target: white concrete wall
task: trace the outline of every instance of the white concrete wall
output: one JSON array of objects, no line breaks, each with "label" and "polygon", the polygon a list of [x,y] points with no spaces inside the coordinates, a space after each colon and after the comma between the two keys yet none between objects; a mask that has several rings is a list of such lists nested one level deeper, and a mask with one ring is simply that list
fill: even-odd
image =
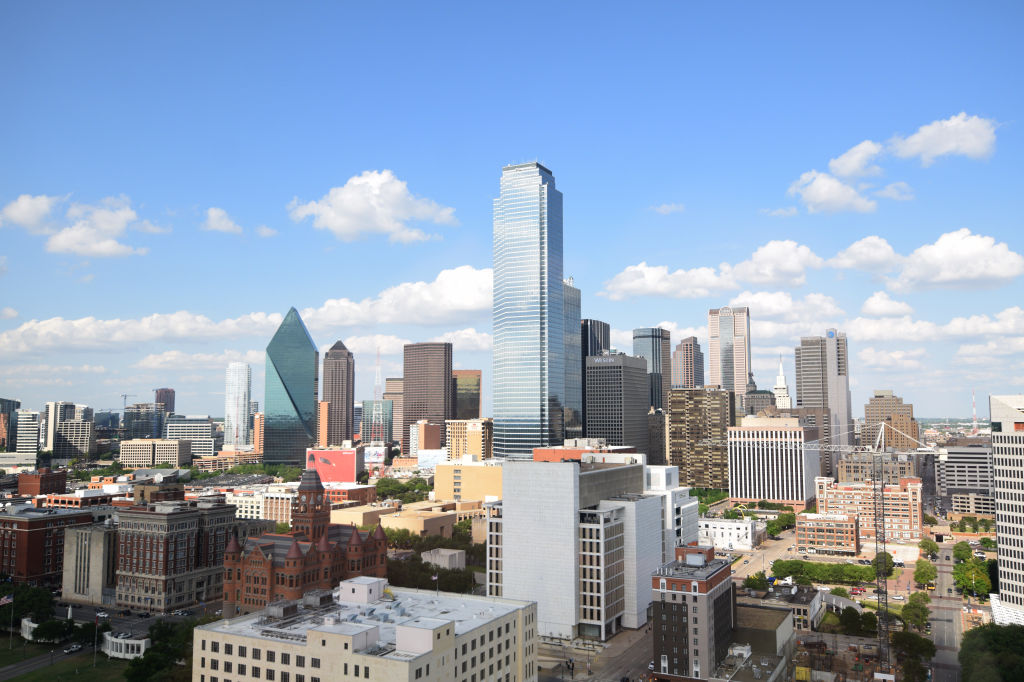
[{"label": "white concrete wall", "polygon": [[663,525],[662,500],[655,496],[646,496],[634,501],[609,500],[608,505],[621,505],[624,510],[624,586],[625,608],[622,623],[625,628],[639,628],[647,622],[647,611],[652,597],[651,576],[663,563],[661,535]]}]

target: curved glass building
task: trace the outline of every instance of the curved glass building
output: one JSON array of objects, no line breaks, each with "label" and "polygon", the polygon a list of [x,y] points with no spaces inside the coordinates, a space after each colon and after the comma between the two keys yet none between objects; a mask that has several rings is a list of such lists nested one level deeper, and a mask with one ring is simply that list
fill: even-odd
[{"label": "curved glass building", "polygon": [[562,194],[556,189],[553,174],[537,162],[503,167],[499,197],[494,200],[493,394],[494,456],[530,460],[533,448],[561,444],[564,438],[565,372],[564,352]]},{"label": "curved glass building", "polygon": [[286,464],[304,467],[306,450],[315,443],[317,431],[317,412],[319,352],[294,306],[289,311],[268,346],[266,352],[264,462],[268,464]]}]

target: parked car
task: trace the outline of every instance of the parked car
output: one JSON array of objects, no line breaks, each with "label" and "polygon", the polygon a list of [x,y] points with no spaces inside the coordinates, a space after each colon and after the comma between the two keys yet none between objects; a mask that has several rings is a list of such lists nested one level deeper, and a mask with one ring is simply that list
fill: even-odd
[{"label": "parked car", "polygon": [[64,654],[70,654],[78,651],[82,649],[81,645],[76,643],[71,645],[63,650]]},{"label": "parked car", "polygon": [[648,670],[650,671],[654,671],[655,669],[655,665],[654,661],[650,661],[649,663]]},{"label": "parked car", "polygon": [[96,617],[101,618],[109,618],[109,614],[105,611],[100,611],[96,613]]},{"label": "parked car", "polygon": [[905,597],[902,595],[894,595],[893,598],[896,601],[904,601]]}]

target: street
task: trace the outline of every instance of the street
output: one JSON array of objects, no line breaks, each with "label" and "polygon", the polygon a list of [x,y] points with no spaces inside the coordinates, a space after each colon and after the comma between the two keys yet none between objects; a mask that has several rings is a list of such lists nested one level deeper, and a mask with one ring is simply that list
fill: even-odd
[{"label": "street", "polygon": [[[580,680],[617,682],[625,677],[634,682],[644,678],[648,671],[648,666],[652,657],[652,644],[651,635],[644,626],[638,630],[626,630],[619,633],[605,644],[604,649],[596,654],[589,656],[590,672],[588,673],[588,656],[586,652],[572,652],[563,654],[558,648],[551,645],[540,645],[540,669],[539,682],[554,682],[560,680]],[[572,675],[560,662],[564,656],[572,656],[575,661],[575,669]]]},{"label": "street", "polygon": [[956,592],[952,575],[952,544],[940,544],[939,559],[936,563],[938,574],[936,582],[936,590],[931,592],[932,598],[931,608],[932,638],[936,646],[937,652],[932,662],[933,678],[936,682],[960,682],[960,669],[957,657],[962,633],[962,623],[961,619],[962,603],[960,595]]}]

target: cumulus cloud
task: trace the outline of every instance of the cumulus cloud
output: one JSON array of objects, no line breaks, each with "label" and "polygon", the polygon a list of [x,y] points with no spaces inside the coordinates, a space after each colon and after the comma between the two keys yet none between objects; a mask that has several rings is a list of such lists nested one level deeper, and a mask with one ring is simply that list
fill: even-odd
[{"label": "cumulus cloud", "polygon": [[986,314],[972,315],[968,317],[960,317],[954,318],[944,326],[944,333],[951,336],[984,336],[1003,335],[1024,337],[1024,310],[1019,305],[1002,310],[991,317]]},{"label": "cumulus cloud", "polygon": [[245,362],[251,364],[260,364],[264,362],[265,356],[265,351],[257,350],[242,351],[232,350],[226,350],[220,353],[187,353],[177,350],[171,350],[160,353],[147,355],[135,364],[135,367],[145,369],[164,369],[187,370],[204,368],[209,369],[225,368],[229,362]]},{"label": "cumulus cloud", "polygon": [[1009,355],[1017,355],[1024,354],[1024,337],[1017,336],[996,341],[992,340],[978,344],[964,344],[959,347],[956,353],[957,359],[962,362],[975,365],[982,364],[996,364],[1005,365],[1005,357]]},{"label": "cumulus cloud", "polygon": [[898,201],[908,201],[914,199],[913,189],[905,182],[899,181],[889,184],[874,193],[878,197],[886,198]]},{"label": "cumulus cloud", "polygon": [[902,350],[884,350],[871,347],[865,347],[858,352],[859,363],[866,368],[875,369],[887,369],[908,370],[919,369],[923,367],[921,360],[926,354],[925,349],[921,348]]},{"label": "cumulus cloud", "polygon": [[996,121],[975,116],[968,116],[965,112],[961,113],[944,120],[938,120],[920,127],[917,132],[905,138],[897,136],[890,141],[889,148],[894,155],[903,158],[919,157],[923,166],[928,167],[939,157],[947,155],[962,155],[974,159],[981,159],[990,156],[994,150]]},{"label": "cumulus cloud", "polygon": [[869,236],[855,242],[827,262],[833,268],[883,271],[892,269],[902,258],[883,237],[877,236]]},{"label": "cumulus cloud", "polygon": [[366,171],[349,179],[344,186],[332,188],[322,199],[302,204],[296,197],[288,206],[290,217],[297,222],[312,216],[314,228],[330,230],[338,238],[344,241],[352,241],[369,234],[386,234],[392,242],[407,243],[429,239],[430,235],[420,229],[409,226],[411,222],[429,222],[439,225],[458,225],[453,208],[443,206],[430,199],[417,197],[409,192],[406,182],[399,180],[391,170]]},{"label": "cumulus cloud", "polygon": [[13,329],[0,333],[0,347],[10,352],[30,352],[57,349],[83,348],[108,349],[115,345],[179,339],[195,340],[272,334],[283,319],[281,314],[252,313],[236,318],[214,321],[205,316],[183,311],[167,314],[156,314],[137,319],[116,319],[102,320],[91,316],[72,320],[60,317],[28,321]]},{"label": "cumulus cloud", "polygon": [[209,207],[206,212],[206,219],[201,226],[203,230],[239,234],[243,233],[243,228],[232,220],[228,214],[224,209],[216,207]]},{"label": "cumulus cloud", "polygon": [[754,321],[760,318],[779,319],[786,321],[793,321],[811,319],[828,319],[843,315],[843,312],[833,297],[818,293],[809,293],[802,299],[794,299],[789,292],[745,291],[730,300],[729,306],[748,306],[751,310],[751,315]]},{"label": "cumulus cloud", "polygon": [[431,341],[440,342],[449,342],[453,344],[454,351],[483,351],[490,350],[493,345],[493,339],[491,334],[484,332],[480,332],[473,327],[452,331],[432,338]]},{"label": "cumulus cloud", "polygon": [[802,174],[790,187],[787,193],[791,196],[799,196],[810,213],[830,213],[851,211],[865,213],[875,211],[877,202],[862,196],[855,188],[827,173],[812,170]]},{"label": "cumulus cloud", "polygon": [[378,334],[347,337],[344,341],[346,347],[355,355],[364,355],[369,358],[374,357],[378,349],[382,355],[402,355],[404,351],[404,346],[414,341],[393,335]]},{"label": "cumulus cloud", "polygon": [[675,298],[703,298],[722,291],[739,288],[741,282],[781,286],[798,286],[804,283],[807,268],[820,268],[825,262],[806,246],[790,240],[775,240],[762,245],[746,260],[734,265],[723,263],[717,268],[703,267],[670,271],[666,265],[649,265],[646,261],[627,267],[605,283],[605,289],[598,294],[614,300],[621,300],[634,296],[661,296]]},{"label": "cumulus cloud", "polygon": [[23,227],[33,231],[39,231],[49,217],[55,205],[67,197],[21,194],[13,201],[5,205],[0,211],[0,224],[9,223]]},{"label": "cumulus cloud", "polygon": [[932,340],[943,334],[941,326],[933,322],[913,319],[909,316],[877,318],[858,317],[845,322],[844,327],[851,339],[859,341],[871,341]]},{"label": "cumulus cloud", "polygon": [[798,208],[791,206],[787,207],[774,209],[761,209],[759,213],[774,217],[791,217],[798,214]]},{"label": "cumulus cloud", "polygon": [[100,257],[121,257],[135,254],[142,255],[149,251],[145,248],[136,248],[118,241],[128,226],[138,218],[127,197],[107,197],[97,205],[75,203],[67,210],[67,217],[72,220],[73,224],[60,230],[48,238],[45,250],[55,253],[67,253],[81,256]]},{"label": "cumulus cloud", "polygon": [[829,169],[832,174],[841,177],[855,177],[869,175],[879,175],[882,171],[878,165],[869,165],[883,150],[883,145],[870,140],[865,140],[856,145],[840,156],[829,161]]},{"label": "cumulus cloud", "polygon": [[905,302],[894,300],[884,291],[876,291],[863,304],[861,310],[862,314],[875,317],[888,317],[909,315],[913,313],[912,307]]},{"label": "cumulus cloud", "polygon": [[610,331],[610,341],[611,347],[617,350],[628,354],[632,354],[633,338],[632,330],[624,330],[612,328]]},{"label": "cumulus cloud", "polygon": [[651,210],[662,215],[668,215],[674,213],[679,213],[685,211],[685,205],[681,203],[665,203],[651,207]]},{"label": "cumulus cloud", "polygon": [[11,307],[4,307],[0,309],[0,319],[12,319],[18,317],[18,311]]},{"label": "cumulus cloud", "polygon": [[963,228],[943,235],[934,243],[919,247],[903,261],[901,269],[895,277],[888,280],[889,288],[895,291],[903,291],[947,287],[980,287],[1006,284],[1024,273],[1024,257],[1012,251],[1005,242],[997,243],[993,237],[970,233],[969,229]]},{"label": "cumulus cloud", "polygon": [[266,238],[274,236],[278,233],[276,230],[265,225],[261,225],[256,228],[256,232],[259,237]]},{"label": "cumulus cloud", "polygon": [[491,268],[479,269],[466,265],[451,269],[442,270],[432,282],[406,282],[386,289],[374,297],[356,301],[347,298],[331,299],[316,308],[307,308],[300,313],[310,328],[395,323],[420,324],[432,324],[468,318],[491,309],[493,276]]}]

